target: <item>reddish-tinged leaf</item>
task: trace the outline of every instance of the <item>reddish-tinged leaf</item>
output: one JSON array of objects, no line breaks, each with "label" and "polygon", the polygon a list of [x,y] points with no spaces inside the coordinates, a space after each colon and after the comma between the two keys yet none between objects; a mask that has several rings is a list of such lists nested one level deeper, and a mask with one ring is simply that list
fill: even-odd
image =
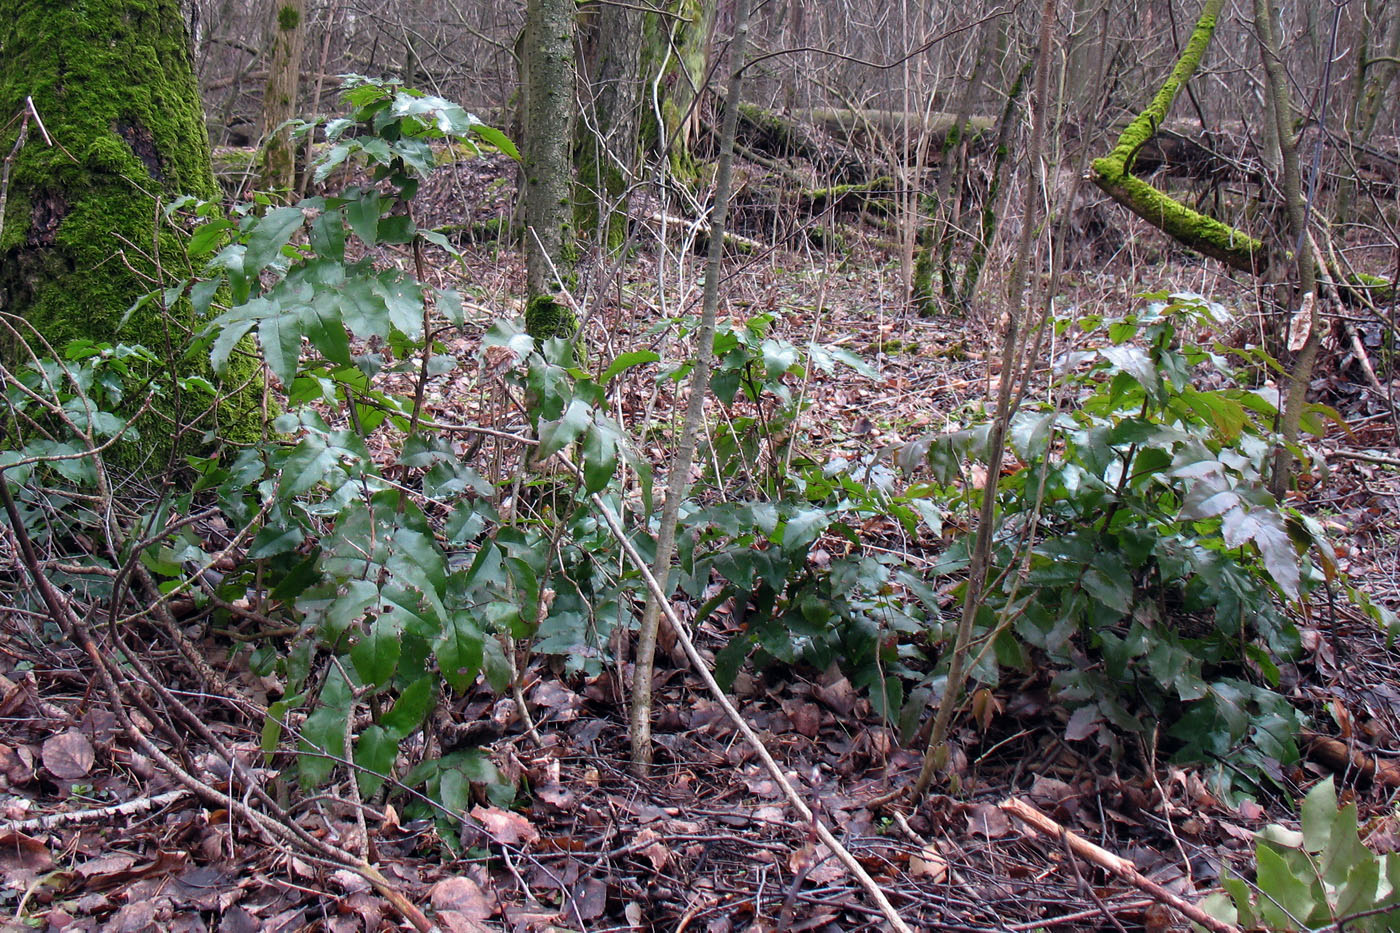
[{"label": "reddish-tinged leaf", "polygon": [[822,713],[815,704],[795,699],[790,699],[782,703],[783,710],[792,724],[794,731],[809,738],[817,738],[822,722]]},{"label": "reddish-tinged leaf", "polygon": [[964,814],[970,832],[991,839],[1002,838],[1011,834],[1010,820],[1007,814],[994,804],[983,804],[971,805]]},{"label": "reddish-tinged leaf", "polygon": [[1076,709],[1072,715],[1066,728],[1065,737],[1072,741],[1084,740],[1095,734],[1103,717],[1099,707],[1095,704],[1091,704]]},{"label": "reddish-tinged leaf", "polygon": [[53,859],[46,845],[38,840],[19,832],[7,832],[0,835],[0,867],[7,875],[15,871],[24,871],[37,872],[47,870],[53,866]]},{"label": "reddish-tinged leaf", "polygon": [[650,861],[655,871],[659,872],[670,862],[670,850],[663,844],[661,835],[651,828],[645,828],[636,834],[635,845],[642,847],[637,850]]},{"label": "reddish-tinged leaf", "polygon": [[538,829],[523,815],[498,808],[478,805],[469,814],[482,825],[496,842],[509,845],[533,843],[539,839]]},{"label": "reddish-tinged leaf", "polygon": [[55,777],[61,780],[78,780],[88,775],[95,761],[94,751],[87,737],[77,730],[71,730],[51,737],[43,743],[41,754],[43,765]]},{"label": "reddish-tinged leaf", "polygon": [[815,845],[809,843],[794,851],[788,857],[789,869],[795,873],[806,871],[806,879],[813,884],[828,884],[840,880],[845,875],[845,869],[839,861],[832,856],[830,850],[824,845],[819,843]]}]

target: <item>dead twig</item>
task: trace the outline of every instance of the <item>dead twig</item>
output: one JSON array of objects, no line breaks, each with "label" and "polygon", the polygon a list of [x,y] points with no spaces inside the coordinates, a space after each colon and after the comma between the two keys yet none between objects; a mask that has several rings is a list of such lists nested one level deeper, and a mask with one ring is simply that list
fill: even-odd
[{"label": "dead twig", "polygon": [[1037,832],[1063,842],[1073,853],[1127,882],[1195,923],[1215,933],[1241,933],[1240,928],[1216,918],[1141,874],[1133,863],[1098,846],[1075,834],[1023,801],[1013,798],[1000,803],[999,808],[1018,819]]},{"label": "dead twig", "polygon": [[105,822],[113,818],[128,816],[157,809],[180,800],[191,795],[191,791],[183,787],[154,796],[138,798],[115,805],[81,810],[55,813],[31,819],[0,823],[0,834],[43,832],[60,826],[92,822]]}]

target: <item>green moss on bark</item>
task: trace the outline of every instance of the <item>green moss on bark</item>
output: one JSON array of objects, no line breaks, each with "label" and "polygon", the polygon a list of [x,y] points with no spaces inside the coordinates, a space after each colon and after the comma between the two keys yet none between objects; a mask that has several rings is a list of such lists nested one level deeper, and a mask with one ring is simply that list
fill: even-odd
[{"label": "green moss on bark", "polygon": [[528,300],[525,316],[526,332],[538,343],[554,338],[569,339],[573,337],[578,327],[577,319],[570,309],[550,295],[542,294]]},{"label": "green moss on bark", "polygon": [[[119,328],[126,310],[160,281],[182,275],[180,241],[157,224],[161,206],[182,193],[211,199],[217,194],[184,22],[176,0],[29,0],[7,4],[0,26],[0,122],[9,122],[0,144],[10,149],[28,95],[54,144],[48,146],[34,127],[15,160],[0,249],[0,307],[23,315],[56,349],[76,338],[143,344],[174,361],[186,345],[194,322],[177,308],[173,320],[150,304]],[[220,425],[236,436],[251,436],[247,399],[223,407]],[[188,399],[187,414],[209,399]],[[209,370],[181,362],[185,374]]]},{"label": "green moss on bark", "polygon": [[1254,272],[1263,257],[1263,245],[1260,240],[1192,209],[1132,175],[1132,166],[1137,154],[1155,134],[1165,119],[1177,95],[1197,69],[1212,37],[1224,0],[1207,0],[1193,32],[1171,73],[1151,102],[1123,131],[1110,155],[1092,162],[1092,177],[1097,186],[1142,218],[1191,248],[1240,270]]}]

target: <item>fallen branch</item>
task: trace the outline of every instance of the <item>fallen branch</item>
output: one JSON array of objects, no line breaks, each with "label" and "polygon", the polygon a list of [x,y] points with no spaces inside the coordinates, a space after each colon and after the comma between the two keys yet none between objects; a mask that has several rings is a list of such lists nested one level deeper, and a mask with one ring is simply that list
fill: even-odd
[{"label": "fallen branch", "polygon": [[[708,228],[703,219],[692,220],[677,215],[655,212],[647,218],[649,222],[668,228],[676,228],[683,229],[708,243]],[[747,252],[759,252],[768,248],[760,241],[726,230],[722,233],[724,243]]]},{"label": "fallen branch", "polygon": [[120,804],[81,810],[55,813],[35,818],[0,823],[0,834],[21,833],[29,834],[46,831],[59,826],[104,821],[116,817],[124,817],[153,810],[175,802],[191,795],[191,791],[183,787],[154,796],[138,798]]},{"label": "fallen branch", "polygon": [[1368,755],[1353,745],[1341,740],[1310,732],[1304,732],[1300,736],[1305,754],[1311,759],[1324,765],[1334,772],[1341,774],[1349,772],[1366,781],[1373,781],[1391,789],[1400,788],[1400,763]]},{"label": "fallen branch", "polygon": [[1023,801],[1013,798],[999,804],[1000,809],[1016,817],[1035,831],[1063,842],[1074,854],[1120,878],[1199,925],[1215,933],[1242,933],[1239,927],[1216,918],[1141,874],[1132,862],[1114,854],[1078,836]]}]

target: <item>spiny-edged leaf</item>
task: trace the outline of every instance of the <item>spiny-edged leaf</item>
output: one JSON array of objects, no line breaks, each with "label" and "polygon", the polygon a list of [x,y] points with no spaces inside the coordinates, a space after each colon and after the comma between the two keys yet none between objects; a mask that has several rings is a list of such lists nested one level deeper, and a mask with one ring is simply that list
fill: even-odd
[{"label": "spiny-edged leaf", "polygon": [[[342,674],[339,666],[331,666],[318,699],[318,706],[307,718],[301,727],[299,747],[304,753],[299,758],[300,779],[307,788],[324,783],[338,763],[334,758],[344,757],[345,726],[352,707],[352,693],[350,685]],[[314,753],[318,751],[326,753],[331,757]]]},{"label": "spiny-edged leaf", "polygon": [[[1343,917],[1378,906],[1377,895],[1381,872],[1381,862],[1367,851],[1366,857],[1336,881],[1337,887],[1329,912],[1330,916]],[[1349,925],[1345,928],[1366,929],[1364,919],[1359,926]],[[1387,924],[1376,929],[1396,929],[1391,925]]]},{"label": "spiny-edged leaf", "polygon": [[392,708],[382,718],[381,723],[389,735],[397,739],[405,738],[417,729],[425,719],[436,701],[436,677],[432,675],[417,678],[402,692]]},{"label": "spiny-edged leaf", "polygon": [[1320,852],[1328,846],[1332,838],[1333,827],[1338,813],[1338,802],[1333,778],[1329,776],[1312,788],[1305,798],[1301,807],[1301,825],[1305,844],[1308,850],[1315,853]]},{"label": "spiny-edged leaf", "polygon": [[308,239],[312,247],[320,257],[337,263],[344,263],[345,234],[343,213],[339,210],[327,210],[318,215],[310,222]]},{"label": "spiny-edged leaf", "polygon": [[253,327],[255,322],[246,320],[234,322],[223,327],[220,331],[210,351],[210,361],[216,373],[223,375],[227,368],[230,357],[239,344]]},{"label": "spiny-edged leaf", "polygon": [[351,365],[351,358],[348,338],[335,307],[328,303],[318,302],[301,308],[299,315],[302,330],[311,343],[326,359],[343,366]]},{"label": "spiny-edged leaf", "polygon": [[396,214],[380,218],[377,236],[382,243],[392,244],[406,244],[412,242],[417,229],[411,217],[407,215]]},{"label": "spiny-edged leaf", "polygon": [[600,419],[589,427],[584,438],[583,451],[584,459],[583,470],[586,492],[591,493],[598,492],[605,488],[611,480],[616,470],[618,459],[618,451],[621,441],[619,432],[606,420]]},{"label": "spiny-edged leaf", "polygon": [[290,386],[298,365],[301,346],[301,334],[298,317],[288,314],[280,314],[265,318],[258,324],[258,336],[268,367],[284,386]]},{"label": "spiny-edged leaf", "polygon": [[766,373],[769,379],[776,379],[785,373],[796,364],[798,357],[797,348],[785,341],[770,338],[763,341],[761,348],[762,358]]},{"label": "spiny-edged leaf", "polygon": [[541,423],[539,429],[539,445],[536,454],[541,461],[553,455],[578,438],[578,436],[592,424],[592,409],[581,400],[573,399],[558,419]]},{"label": "spiny-edged leaf", "polygon": [[421,287],[416,283],[403,277],[393,270],[386,270],[373,280],[371,288],[382,301],[388,313],[390,324],[411,341],[416,341],[422,336],[424,303]]},{"label": "spiny-edged leaf", "polygon": [[328,446],[322,437],[315,435],[307,435],[284,461],[282,469],[282,494],[287,497],[297,496],[307,491],[322,481],[339,462],[339,451]]},{"label": "spiny-edged leaf", "polygon": [[371,190],[345,206],[345,216],[353,232],[368,246],[373,246],[377,243],[381,210],[378,190]]},{"label": "spiny-edged leaf", "polygon": [[789,518],[783,528],[782,546],[785,553],[792,557],[802,553],[816,540],[831,521],[831,517],[824,509],[813,507],[799,510]]},{"label": "spiny-edged leaf", "polygon": [[453,689],[460,692],[467,690],[475,680],[483,662],[483,637],[473,618],[466,612],[459,611],[451,614],[445,624],[443,634],[435,644],[434,651],[442,676]]},{"label": "spiny-edged leaf", "polygon": [[444,289],[434,289],[436,300],[435,304],[438,312],[452,324],[459,327],[463,326],[466,322],[465,309],[460,295],[455,289],[448,288]]},{"label": "spiny-edged leaf", "polygon": [[1025,413],[1019,416],[1013,421],[1010,431],[1010,445],[1019,458],[1026,460],[1040,457],[1044,452],[1050,429],[1057,417],[1056,412],[1046,413]]},{"label": "spiny-edged leaf", "polygon": [[471,789],[469,777],[456,768],[443,770],[439,778],[437,802],[450,813],[464,815],[471,803]]},{"label": "spiny-edged leaf", "polygon": [[655,351],[647,350],[639,350],[622,353],[615,358],[597,379],[598,385],[605,386],[624,371],[633,367],[659,361],[661,357]]},{"label": "spiny-edged leaf", "polygon": [[[1241,879],[1233,877],[1222,871],[1221,886],[1228,893],[1236,908],[1237,914],[1229,917],[1229,922],[1237,921],[1245,929],[1254,929],[1256,925],[1249,886]],[[1211,911],[1213,915],[1225,919],[1222,915]]]},{"label": "spiny-edged leaf", "polygon": [[1253,541],[1258,549],[1266,569],[1289,599],[1297,599],[1300,593],[1301,569],[1299,557],[1282,516],[1275,510],[1268,508],[1257,508],[1247,512],[1242,509],[1227,512],[1222,520],[1222,536],[1227,547],[1235,549],[1247,541]]},{"label": "spiny-edged leaf", "polygon": [[1100,349],[1101,355],[1117,369],[1130,375],[1149,393],[1158,393],[1161,389],[1161,379],[1156,366],[1147,352],[1137,346],[1114,346]]},{"label": "spiny-edged leaf", "polygon": [[1357,807],[1354,802],[1333,811],[1329,838],[1318,859],[1318,868],[1324,880],[1333,885],[1339,885],[1357,867],[1374,860],[1375,856],[1361,841],[1357,819]]},{"label": "spiny-edged leaf", "polygon": [[296,708],[301,702],[303,694],[296,694],[270,704],[261,732],[261,747],[268,760],[277,750],[283,734],[286,717],[289,711]]},{"label": "spiny-edged leaf", "polygon": [[355,277],[347,280],[340,291],[338,308],[345,326],[358,338],[388,337],[389,323],[383,298],[372,288],[371,283],[363,278]]},{"label": "spiny-edged leaf", "polygon": [[279,256],[293,234],[303,223],[304,215],[299,207],[279,207],[269,212],[260,220],[247,241],[243,264],[244,269],[250,276],[266,268],[271,261]]},{"label": "spiny-edged leaf", "polygon": [[1209,420],[1225,440],[1232,442],[1238,438],[1248,420],[1244,407],[1237,401],[1215,392],[1201,392],[1186,386],[1181,393],[1181,398],[1195,411]]},{"label": "spiny-edged leaf", "polygon": [[357,775],[361,796],[368,798],[378,791],[387,776],[391,776],[398,753],[398,741],[381,725],[370,725],[360,734],[355,743],[354,761],[357,767]]},{"label": "spiny-edged leaf", "polygon": [[[317,163],[313,175],[314,181],[318,184],[324,182],[331,173],[349,157],[351,150],[347,144],[337,144],[330,148]],[[352,121],[336,121],[348,123]]]},{"label": "spiny-edged leaf", "polygon": [[211,252],[222,242],[225,232],[235,226],[230,220],[219,218],[199,226],[191,237],[186,249],[192,258],[199,258]]},{"label": "spiny-edged leaf", "polygon": [[357,674],[365,684],[375,687],[381,687],[388,684],[397,668],[402,646],[400,629],[389,618],[380,617],[371,625],[370,630],[351,650],[351,658]]},{"label": "spiny-edged leaf", "polygon": [[1279,852],[1266,845],[1259,845],[1256,850],[1257,864],[1257,886],[1267,896],[1261,896],[1258,906],[1261,917],[1272,929],[1298,929],[1307,922],[1316,905],[1312,895],[1311,884],[1294,875]]},{"label": "spiny-edged leaf", "polygon": [[1220,515],[1241,505],[1241,498],[1235,490],[1221,487],[1223,483],[1204,481],[1194,483],[1184,498],[1178,516],[1182,520],[1196,521]]},{"label": "spiny-edged leaf", "polygon": [[486,142],[495,147],[517,161],[521,160],[520,154],[514,143],[510,140],[506,134],[499,130],[482,123],[477,123],[472,127],[472,131]]},{"label": "spiny-edged leaf", "polygon": [[299,546],[305,538],[304,533],[300,527],[294,525],[288,527],[266,526],[259,531],[250,544],[246,557],[255,560],[290,552]]}]

